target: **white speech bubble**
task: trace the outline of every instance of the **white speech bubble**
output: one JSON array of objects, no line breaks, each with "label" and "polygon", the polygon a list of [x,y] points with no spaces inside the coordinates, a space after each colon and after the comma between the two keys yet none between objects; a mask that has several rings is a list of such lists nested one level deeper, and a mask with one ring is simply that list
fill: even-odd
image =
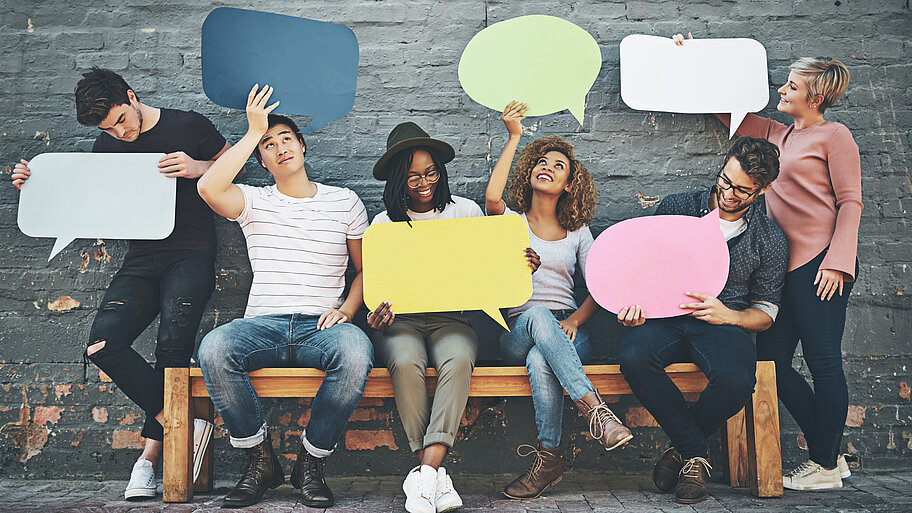
[{"label": "white speech bubble", "polygon": [[30,176],[22,186],[18,212],[18,226],[23,233],[32,237],[55,237],[56,241],[49,257],[49,261],[75,238],[104,238],[154,240],[166,238],[174,230],[176,195],[176,179],[166,177],[158,170],[158,162],[165,154],[135,153],[47,153],[36,156],[29,162]]},{"label": "white speech bubble", "polygon": [[765,108],[769,101],[767,54],[762,44],[755,40],[743,38],[686,40],[683,46],[676,46],[671,38],[636,34],[625,37],[620,43],[621,95],[623,100],[631,109],[683,113],[731,113],[730,139],[748,112],[756,112]]}]

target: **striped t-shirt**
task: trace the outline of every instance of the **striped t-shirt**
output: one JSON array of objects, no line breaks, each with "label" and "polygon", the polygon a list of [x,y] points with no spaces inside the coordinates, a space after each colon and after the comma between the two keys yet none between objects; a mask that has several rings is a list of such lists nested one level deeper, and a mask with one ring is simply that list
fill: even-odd
[{"label": "striped t-shirt", "polygon": [[368,225],[366,209],[356,194],[349,189],[314,183],[318,190],[312,198],[294,198],[281,193],[276,186],[258,187],[239,185],[245,200],[244,210],[237,219],[245,236],[249,258],[254,275],[245,312],[247,318],[261,315],[298,313],[310,315],[320,315],[328,309],[341,307],[349,256],[346,239],[360,239]]}]

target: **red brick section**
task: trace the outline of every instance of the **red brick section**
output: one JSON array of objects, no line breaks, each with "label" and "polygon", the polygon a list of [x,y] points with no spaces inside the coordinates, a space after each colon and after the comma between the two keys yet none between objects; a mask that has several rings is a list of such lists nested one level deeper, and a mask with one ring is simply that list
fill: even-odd
[{"label": "red brick section", "polygon": [[866,408],[861,406],[849,406],[846,420],[845,425],[851,427],[859,427],[863,424],[865,420]]},{"label": "red brick section", "polygon": [[899,391],[899,396],[904,399],[908,400],[912,400],[912,388],[910,388],[909,384],[902,380],[899,385],[900,390]]},{"label": "red brick section", "polygon": [[629,427],[660,427],[651,414],[643,407],[631,407],[627,412],[625,416],[625,425]]},{"label": "red brick section", "polygon": [[112,449],[143,449],[144,445],[144,442],[139,430],[114,430],[112,438]]},{"label": "red brick section", "polygon": [[384,430],[348,430],[345,436],[345,445],[348,450],[373,450],[379,447],[385,446],[392,450],[398,450],[392,431]]}]

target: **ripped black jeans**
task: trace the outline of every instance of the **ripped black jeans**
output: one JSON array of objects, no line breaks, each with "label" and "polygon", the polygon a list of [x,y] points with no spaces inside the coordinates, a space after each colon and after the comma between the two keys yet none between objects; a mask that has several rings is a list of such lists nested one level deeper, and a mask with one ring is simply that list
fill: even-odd
[{"label": "ripped black jeans", "polygon": [[[201,318],[215,285],[214,257],[202,251],[162,251],[126,258],[122,267],[114,277],[97,312],[90,333],[89,346],[104,341],[104,347],[88,357],[134,402],[145,412],[146,417],[142,431],[142,437],[157,440],[163,440],[163,426],[154,418],[163,408],[164,372],[165,367],[188,367],[193,352]],[[160,321],[155,352],[155,365],[151,365],[131,347],[134,341],[160,313]]]}]

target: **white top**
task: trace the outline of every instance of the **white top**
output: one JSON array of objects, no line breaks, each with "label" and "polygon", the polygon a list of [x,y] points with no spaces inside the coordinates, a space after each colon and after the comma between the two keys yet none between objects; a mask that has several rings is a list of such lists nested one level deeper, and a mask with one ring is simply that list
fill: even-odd
[{"label": "white top", "polygon": [[746,221],[743,216],[735,221],[728,221],[720,218],[719,220],[721,229],[726,241],[728,241],[736,237],[745,231],[747,227]]},{"label": "white top", "polygon": [[[480,217],[484,215],[481,209],[474,201],[461,197],[453,195],[451,197],[454,203],[447,203],[444,207],[444,211],[438,211],[434,209],[427,212],[419,213],[411,210],[407,210],[408,217],[413,221],[446,219]],[[387,211],[383,211],[375,216],[371,224],[392,222],[387,213]]]},{"label": "white top", "polygon": [[245,236],[250,263],[254,274],[245,313],[247,318],[262,315],[299,313],[309,315],[320,315],[328,309],[341,306],[349,257],[347,239],[360,239],[367,227],[367,215],[364,205],[355,193],[349,189],[314,183],[318,190],[312,198],[294,198],[281,193],[276,186],[256,187],[238,184],[244,196],[245,206],[237,220]]},{"label": "white top", "polygon": [[[585,225],[576,230],[567,232],[565,238],[555,241],[545,241],[536,236],[530,228],[529,233],[530,245],[540,258],[541,264],[537,271],[532,274],[533,290],[531,298],[524,304],[509,310],[508,317],[514,317],[534,306],[544,306],[550,310],[567,309],[574,310],[578,308],[573,295],[573,277],[577,264],[580,269],[585,269],[586,259],[594,239],[588,226]],[[525,214],[518,214],[507,207],[504,214],[518,215],[528,222]]]}]

